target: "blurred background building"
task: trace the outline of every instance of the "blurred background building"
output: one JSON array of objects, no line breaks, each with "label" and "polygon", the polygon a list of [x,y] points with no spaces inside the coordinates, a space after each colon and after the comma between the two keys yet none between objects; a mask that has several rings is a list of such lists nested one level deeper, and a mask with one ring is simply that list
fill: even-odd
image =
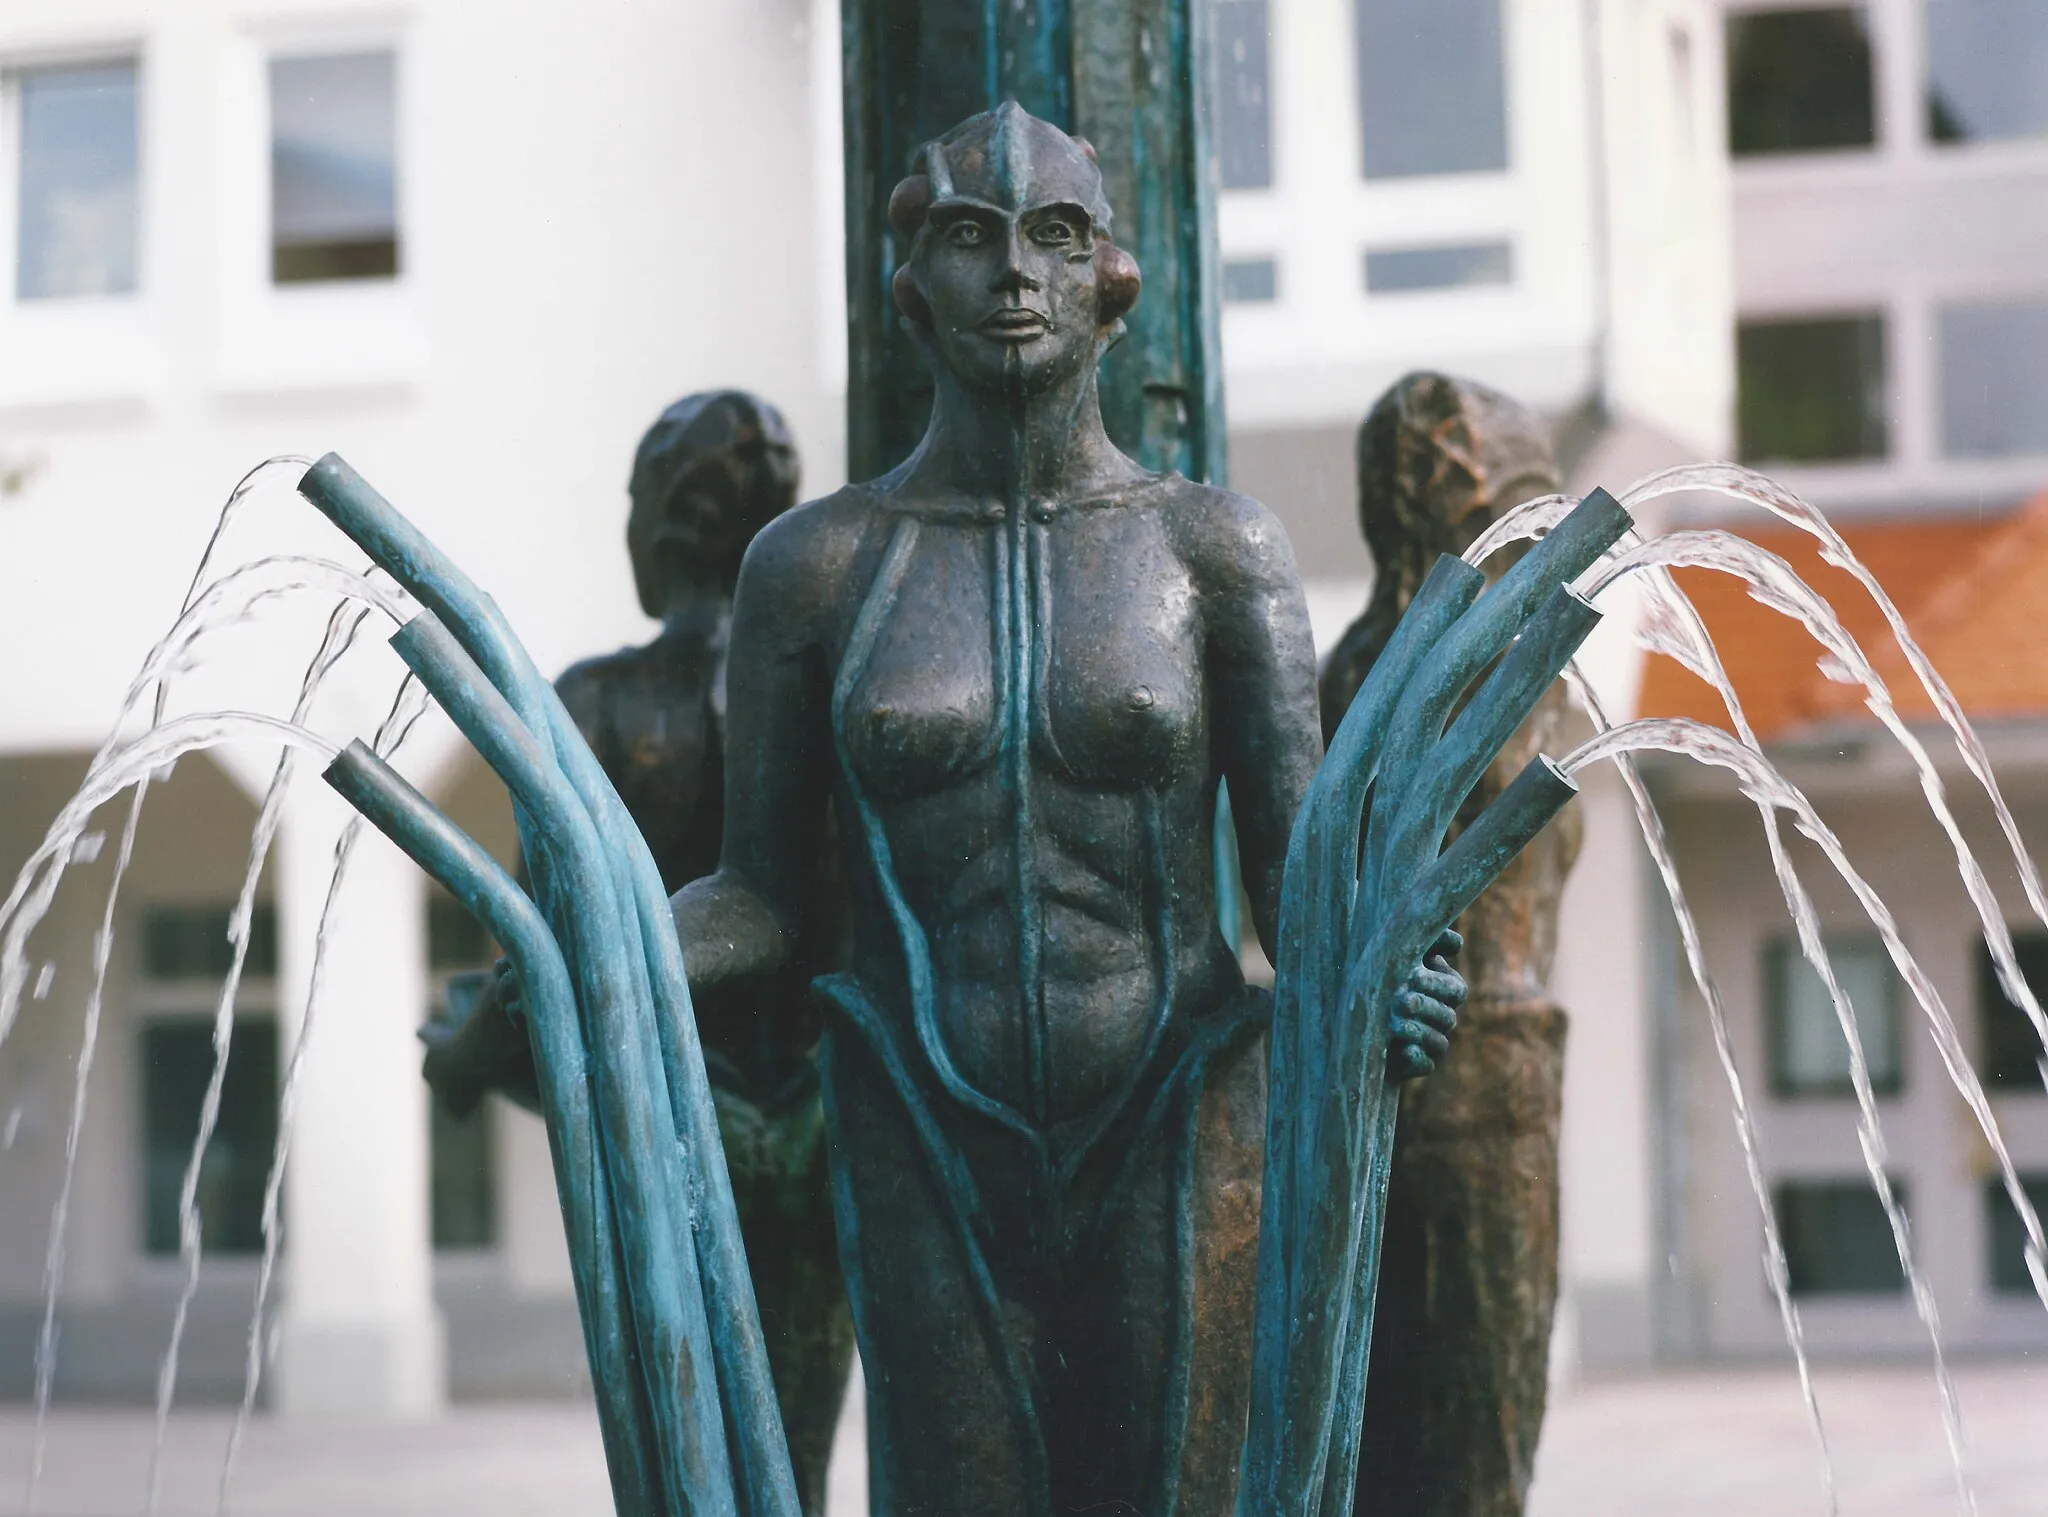
[{"label": "blurred background building", "polygon": [[[623,549],[626,472],[638,433],[671,398],[714,385],[756,388],[790,414],[815,494],[841,479],[844,358],[837,8],[827,0],[698,0],[688,5],[322,1],[13,0],[0,19],[0,873],[10,877],[81,775],[143,653],[170,623],[222,495],[248,465],[273,453],[342,451],[491,589],[545,667],[641,637]],[[1664,465],[1737,454],[1773,470],[1845,523],[1991,736],[2026,836],[2044,837],[2039,523],[2013,508],[2048,484],[2048,9],[2035,0],[1910,0],[1725,7],[1712,0],[1212,0],[1232,483],[1271,504],[1293,534],[1324,643],[1362,608],[1371,570],[1356,524],[1351,433],[1386,384],[1425,365],[1492,383],[1551,416],[1573,484],[1619,486]],[[288,1411],[412,1412],[458,1397],[571,1389],[582,1358],[543,1134],[501,1103],[470,1125],[430,1116],[411,1032],[447,974],[479,965],[489,946],[388,849],[369,841],[339,907],[335,965],[297,1099],[271,1397]],[[1618,786],[1604,769],[1587,783],[1588,843],[1568,897],[1556,995],[1570,1009],[1562,1362],[1596,1369],[1770,1348],[1776,1331],[1726,1092]],[[148,1395],[179,1289],[177,1196],[207,1076],[225,929],[271,754],[185,760],[150,800],[119,918],[71,1201],[57,1389],[70,1397]],[[1914,1319],[1862,1178],[1832,1013],[1790,966],[1757,826],[1727,786],[1655,773],[1727,1000],[1812,1338],[1826,1351],[1907,1348]],[[1737,594],[1706,595],[1758,728],[1827,798],[1958,1018],[2020,1158],[2048,1176],[2048,1100],[1982,957],[1939,835],[1909,819],[1917,788],[1789,639]],[[238,1393],[282,1071],[301,1037],[306,973],[339,814],[305,777],[266,873],[218,1129],[201,1182],[207,1252],[180,1382],[191,1397]],[[1844,900],[1822,893],[1881,1071],[1894,1162],[1951,1331],[1983,1349],[2048,1342],[2015,1290],[2016,1236],[1910,1008]],[[26,1392],[118,806],[35,942],[56,973],[0,1051],[0,1393]],[[288,704],[320,625],[266,614],[180,689],[268,710]],[[510,850],[503,795],[438,727],[410,748],[409,772],[471,832]],[[1701,688],[1608,635],[1593,660],[1610,706],[1713,716]],[[235,530],[245,551],[332,550],[331,534],[274,495]],[[375,725],[397,666],[373,660],[326,708],[336,731]]]}]

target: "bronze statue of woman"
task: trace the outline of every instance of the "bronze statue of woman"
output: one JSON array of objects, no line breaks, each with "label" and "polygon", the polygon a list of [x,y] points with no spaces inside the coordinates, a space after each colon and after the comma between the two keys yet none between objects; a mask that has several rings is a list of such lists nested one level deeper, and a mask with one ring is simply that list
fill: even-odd
[{"label": "bronze statue of woman", "polygon": [[[665,409],[638,445],[630,480],[627,542],[639,605],[662,626],[653,642],[577,663],[556,684],[564,703],[646,840],[670,891],[712,872],[723,835],[726,673],[733,595],[743,555],[757,532],[796,503],[800,462],[782,414],[755,395],[731,390],[691,394]],[[808,981],[843,956],[843,911],[822,894],[807,901],[803,947],[780,972],[697,992],[695,1009],[798,1492],[810,1517],[823,1511],[828,1461],[853,1350],[851,1323],[835,1250],[814,1050],[822,1021]],[[443,1102],[460,1113],[494,1085],[531,1105],[537,1098],[528,1038],[506,1013],[503,989],[488,994],[459,1030],[430,1025],[427,1073]]]},{"label": "bronze statue of woman", "polygon": [[[838,1240],[868,1384],[872,1491],[876,1513],[1231,1512],[1244,1433],[1265,1123],[1264,993],[1247,987],[1213,910],[1212,822],[1220,777],[1228,780],[1253,923],[1272,953],[1288,831],[1321,752],[1313,647],[1292,551],[1274,519],[1253,500],[1139,467],[1111,444],[1100,419],[1096,366],[1138,293],[1138,269],[1110,238],[1110,214],[1089,147],[1008,103],[925,146],[889,207],[904,258],[893,288],[936,381],[929,432],[903,466],[775,519],[750,548],[735,595],[728,676],[724,850],[716,873],[677,892],[672,907],[698,996],[789,970],[800,951],[828,813],[837,814],[856,929],[850,971],[820,982],[833,1010],[820,1052]],[[1424,1074],[1444,1049],[1464,983],[1437,954],[1411,972],[1394,1026],[1397,1073]]]}]

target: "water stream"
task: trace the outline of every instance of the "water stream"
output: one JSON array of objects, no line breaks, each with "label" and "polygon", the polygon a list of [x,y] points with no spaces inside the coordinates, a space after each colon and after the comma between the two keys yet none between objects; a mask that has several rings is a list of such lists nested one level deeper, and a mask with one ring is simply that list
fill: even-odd
[{"label": "water stream", "polygon": [[[364,820],[352,813],[337,838],[328,885],[317,928],[304,1008],[280,1092],[277,1136],[265,1186],[261,1218],[262,1250],[246,1342],[243,1391],[233,1420],[218,1483],[216,1512],[225,1515],[234,1466],[254,1411],[267,1354],[266,1332],[268,1307],[282,1237],[281,1194],[295,1118],[297,1088],[321,1005],[335,909]],[[371,747],[382,757],[392,758],[428,705],[428,697],[410,673],[402,681],[391,710],[376,733]]]}]

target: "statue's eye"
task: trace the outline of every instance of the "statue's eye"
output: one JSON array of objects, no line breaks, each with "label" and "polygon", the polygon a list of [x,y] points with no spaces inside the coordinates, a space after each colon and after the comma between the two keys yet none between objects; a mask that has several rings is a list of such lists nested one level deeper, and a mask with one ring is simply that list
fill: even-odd
[{"label": "statue's eye", "polygon": [[986,240],[986,230],[977,222],[965,219],[952,223],[947,229],[946,235],[951,244],[961,247],[971,247],[978,246]]},{"label": "statue's eye", "polygon": [[1034,241],[1043,246],[1057,248],[1070,246],[1076,241],[1075,229],[1062,219],[1054,218],[1040,223],[1032,229],[1031,235]]}]

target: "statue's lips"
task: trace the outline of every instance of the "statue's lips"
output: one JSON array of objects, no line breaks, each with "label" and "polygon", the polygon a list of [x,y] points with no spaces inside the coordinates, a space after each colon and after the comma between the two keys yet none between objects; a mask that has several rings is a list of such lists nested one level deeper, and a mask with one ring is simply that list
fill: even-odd
[{"label": "statue's lips", "polygon": [[1005,308],[992,314],[979,323],[977,330],[1000,341],[1019,342],[1030,341],[1050,331],[1050,321],[1043,313],[1023,308]]}]

